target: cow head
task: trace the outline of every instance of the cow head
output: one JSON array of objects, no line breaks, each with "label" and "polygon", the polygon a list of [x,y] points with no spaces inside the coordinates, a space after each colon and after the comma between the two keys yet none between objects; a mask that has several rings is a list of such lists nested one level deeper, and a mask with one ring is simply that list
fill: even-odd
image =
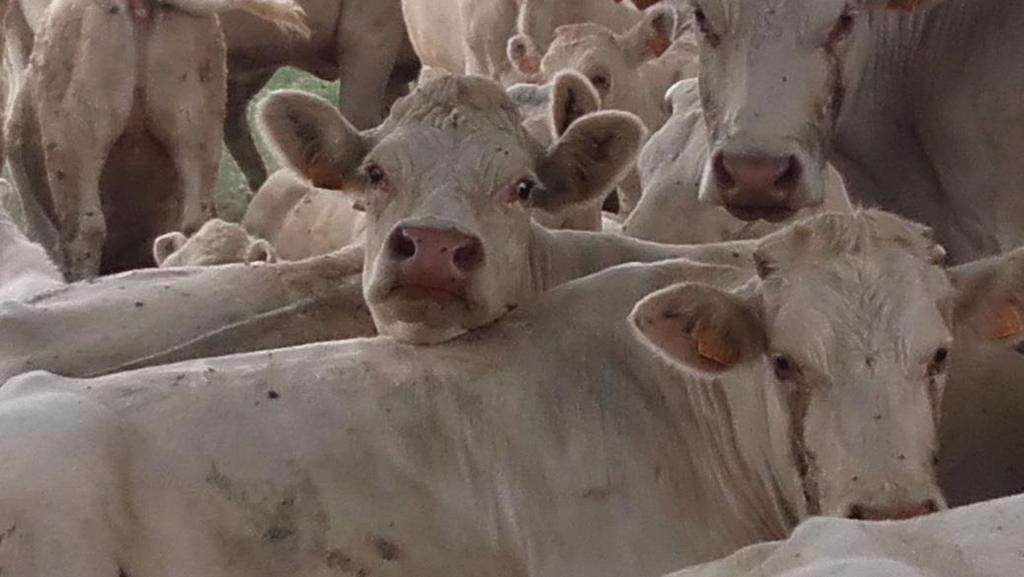
[{"label": "cow head", "polygon": [[888,214],[868,211],[850,215],[815,216],[765,238],[756,253],[760,282],[731,293],[702,284],[682,284],[654,293],[638,304],[631,318],[643,341],[685,373],[715,378],[714,386],[722,387],[735,415],[754,405],[767,412],[768,434],[753,421],[731,424],[740,434],[756,435],[739,444],[772,455],[773,467],[801,516],[815,514],[870,519],[904,518],[933,511],[944,504],[934,477],[939,413],[955,321],[970,323],[983,338],[1013,338],[1024,332],[1024,251],[1001,270],[961,268],[945,271],[936,264],[942,253],[925,229]]},{"label": "cow head", "polygon": [[[584,75],[599,93],[603,108],[629,111],[637,114],[651,127],[663,122],[660,96],[669,85],[651,87],[649,81],[640,73],[643,65],[662,55],[672,44],[676,25],[676,11],[667,6],[657,6],[648,10],[634,27],[619,35],[601,25],[590,23],[560,26],[555,31],[555,36],[547,51],[535,65],[538,56],[531,56],[535,49],[529,38],[522,35],[513,36],[509,41],[508,54],[511,61],[524,75],[550,81],[561,71],[574,70]],[[539,64],[539,74],[534,70]]]},{"label": "cow head", "polygon": [[590,202],[618,181],[634,160],[644,136],[644,127],[632,114],[602,111],[576,120],[550,147],[543,147],[526,133],[516,106],[499,85],[482,78],[433,74],[406,97],[398,101],[381,127],[360,134],[328,102],[294,91],[275,92],[261,104],[259,116],[263,130],[282,161],[310,179],[315,186],[339,190],[352,196],[366,212],[366,254],[363,292],[380,332],[414,342],[440,342],[492,322],[534,292],[529,250],[531,243],[530,207],[554,211],[565,205]]},{"label": "cow head", "polygon": [[702,102],[711,136],[711,149],[700,194],[703,201],[726,206],[735,215],[745,219],[781,220],[800,208],[822,203],[823,172],[837,122],[847,98],[854,93],[868,57],[871,20],[883,17],[885,10],[910,11],[930,0],[691,0],[700,45]]},{"label": "cow head", "polygon": [[252,238],[240,225],[214,218],[208,221],[190,238],[177,231],[166,233],[154,240],[153,254],[157,267],[205,266],[236,263],[271,263],[277,260],[276,252],[267,240]]}]

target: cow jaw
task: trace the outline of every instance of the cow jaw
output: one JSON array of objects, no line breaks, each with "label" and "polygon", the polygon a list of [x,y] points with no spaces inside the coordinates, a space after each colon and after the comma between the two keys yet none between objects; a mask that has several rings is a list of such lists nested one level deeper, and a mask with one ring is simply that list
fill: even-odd
[{"label": "cow jaw", "polygon": [[859,2],[840,0],[694,0],[701,40],[701,97],[711,137],[711,152],[706,163],[700,191],[701,201],[724,206],[740,219],[784,220],[800,209],[820,205],[824,199],[824,172],[833,134],[844,101],[855,89],[866,56],[867,14]]}]

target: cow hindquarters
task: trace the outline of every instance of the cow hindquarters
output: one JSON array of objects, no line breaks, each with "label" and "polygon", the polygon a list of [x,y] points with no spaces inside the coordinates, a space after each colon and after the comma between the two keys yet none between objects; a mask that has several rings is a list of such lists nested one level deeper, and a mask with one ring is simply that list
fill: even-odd
[{"label": "cow hindquarters", "polygon": [[216,16],[195,16],[173,11],[163,11],[153,25],[146,57],[144,81],[149,98],[146,103],[147,120],[151,130],[167,147],[178,174],[178,190],[182,207],[178,227],[187,232],[194,231],[213,215],[212,195],[215,188],[221,152],[226,98],[226,56],[223,36]]}]

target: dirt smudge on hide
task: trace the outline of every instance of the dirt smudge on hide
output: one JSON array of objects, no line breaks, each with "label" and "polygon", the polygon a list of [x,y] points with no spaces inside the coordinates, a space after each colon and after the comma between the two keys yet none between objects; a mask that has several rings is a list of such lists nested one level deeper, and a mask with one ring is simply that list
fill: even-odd
[{"label": "dirt smudge on hide", "polygon": [[327,554],[326,535],[329,526],[327,514],[320,499],[318,489],[308,474],[293,474],[287,482],[247,481],[231,478],[213,462],[204,480],[221,501],[218,506],[211,509],[209,513],[230,566],[242,568],[253,574],[291,574],[306,573]]},{"label": "dirt smudge on hide", "polygon": [[388,540],[383,537],[371,535],[371,539],[376,550],[381,559],[385,561],[394,561],[398,559],[400,555],[399,547],[393,542]]}]

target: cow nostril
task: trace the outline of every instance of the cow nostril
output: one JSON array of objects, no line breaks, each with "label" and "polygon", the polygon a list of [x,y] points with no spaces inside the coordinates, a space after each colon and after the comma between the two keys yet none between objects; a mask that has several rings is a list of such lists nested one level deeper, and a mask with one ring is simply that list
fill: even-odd
[{"label": "cow nostril", "polygon": [[787,159],[787,166],[785,171],[774,183],[777,188],[787,190],[791,190],[796,187],[801,177],[802,171],[800,164],[796,157],[791,155]]},{"label": "cow nostril", "polygon": [[389,241],[389,247],[393,256],[401,260],[407,260],[416,254],[416,244],[412,239],[408,237],[404,229],[398,229],[391,237]]},{"label": "cow nostril", "polygon": [[713,169],[716,177],[722,187],[727,188],[731,188],[735,186],[736,182],[726,166],[723,153],[719,152],[715,156],[713,163]]},{"label": "cow nostril", "polygon": [[474,239],[457,248],[452,256],[453,262],[458,269],[463,272],[470,272],[478,267],[483,261],[483,252],[479,241]]}]

